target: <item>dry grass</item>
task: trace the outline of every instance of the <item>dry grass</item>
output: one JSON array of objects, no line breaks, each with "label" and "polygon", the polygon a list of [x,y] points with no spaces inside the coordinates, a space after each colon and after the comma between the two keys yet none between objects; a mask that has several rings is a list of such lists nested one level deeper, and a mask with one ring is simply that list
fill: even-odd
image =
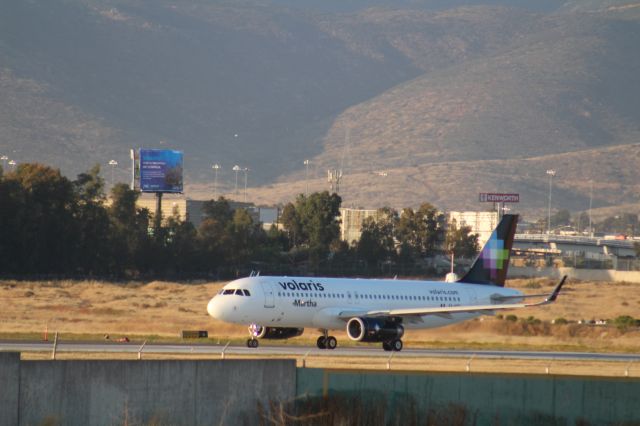
[{"label": "dry grass", "polygon": [[[178,338],[182,330],[193,329],[208,330],[214,341],[230,339],[240,340],[246,337],[246,327],[218,322],[207,315],[206,304],[224,283],[175,283],[154,281],[149,283],[110,283],[90,281],[23,282],[3,281],[0,285],[0,334],[5,336],[20,335],[41,335],[47,326],[50,333],[57,331],[63,335],[90,335],[94,337],[109,334],[113,339],[125,334],[131,338],[143,337]],[[416,346],[447,347],[557,349],[637,352],[640,348],[640,332],[636,330],[623,332],[613,327],[541,324],[533,325],[519,321],[515,323],[491,317],[482,318],[438,329],[406,331],[405,342],[407,347]],[[620,283],[569,282],[556,303],[548,306],[512,312],[522,318],[532,316],[547,321],[561,317],[571,321],[583,319],[615,318],[620,315],[640,316],[640,285]],[[530,293],[544,293],[550,291],[555,282],[537,279],[540,289],[531,289],[530,280],[511,280],[508,285]],[[317,332],[309,328],[301,337],[286,342],[293,344],[314,345]],[[344,331],[334,332],[341,345],[349,344]]]},{"label": "dry grass", "polygon": [[91,281],[21,282],[5,281],[0,283],[0,302],[4,308],[0,311],[0,333],[42,333],[47,326],[50,331],[71,334],[150,335],[177,337],[183,329],[210,329],[221,335],[245,332],[245,328],[213,321],[206,312],[207,302],[223,284],[213,283],[182,284],[156,281],[144,284],[138,283],[110,283]]}]

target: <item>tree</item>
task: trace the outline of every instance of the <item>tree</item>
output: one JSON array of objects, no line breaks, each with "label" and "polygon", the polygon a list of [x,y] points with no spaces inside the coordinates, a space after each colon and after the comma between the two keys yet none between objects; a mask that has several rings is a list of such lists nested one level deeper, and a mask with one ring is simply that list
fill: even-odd
[{"label": "tree", "polygon": [[420,257],[432,256],[436,254],[444,238],[444,217],[435,207],[428,203],[423,203],[416,212],[410,208],[404,208],[398,220],[396,231],[396,236],[404,252],[403,257],[407,257],[407,252],[410,252],[412,257],[416,259]]},{"label": "tree", "polygon": [[2,244],[7,244],[3,252],[7,257],[3,259],[8,271],[35,273],[64,273],[73,269],[75,253],[77,249],[74,243],[77,229],[74,217],[75,198],[72,184],[67,178],[61,175],[59,170],[40,164],[23,163],[19,165],[15,171],[4,176],[2,195],[2,226],[7,235],[3,235]]},{"label": "tree", "polygon": [[356,250],[359,258],[363,259],[370,266],[375,265],[387,260],[394,258],[396,254],[395,247],[395,243],[393,230],[394,226],[394,221],[388,210],[381,212],[381,218],[376,221],[373,217],[369,217],[364,220],[361,230],[361,236],[356,246]]},{"label": "tree", "polygon": [[77,202],[75,213],[77,224],[76,263],[78,268],[86,273],[103,273],[109,271],[110,258],[109,231],[109,216],[104,204],[105,197],[104,190],[104,181],[100,176],[100,166],[96,165],[87,172],[79,174],[73,184]]},{"label": "tree", "polygon": [[571,217],[570,212],[566,209],[561,209],[554,213],[551,217],[551,229],[556,228],[562,226],[566,226],[570,225]]},{"label": "tree", "polygon": [[301,194],[297,197],[295,205],[286,205],[282,216],[283,226],[292,239],[294,248],[298,249],[302,246],[308,248],[310,261],[316,269],[321,261],[327,258],[330,251],[330,246],[333,241],[339,238],[339,210],[342,199],[336,194],[325,191],[320,193],[314,193],[307,196]]},{"label": "tree", "polygon": [[154,263],[154,252],[149,234],[149,226],[150,216],[147,209],[137,209],[136,202],[140,193],[129,188],[126,184],[121,183],[114,186],[111,193],[112,203],[108,210],[110,221],[109,231],[110,235],[111,258],[112,264],[110,269],[114,272],[121,273],[128,269],[132,271],[145,272],[151,269]]},{"label": "tree", "polygon": [[458,228],[456,223],[454,221],[449,227],[446,234],[445,247],[447,253],[452,254],[456,257],[461,258],[472,258],[479,252],[478,238],[478,234],[471,234],[471,227],[465,226]]}]

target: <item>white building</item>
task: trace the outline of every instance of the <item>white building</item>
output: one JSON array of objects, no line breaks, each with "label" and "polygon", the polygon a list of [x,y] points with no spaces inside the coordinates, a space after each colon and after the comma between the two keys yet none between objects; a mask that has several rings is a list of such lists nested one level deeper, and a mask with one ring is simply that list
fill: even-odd
[{"label": "white building", "polygon": [[360,209],[340,208],[341,219],[340,232],[340,238],[350,244],[353,241],[359,241],[361,234],[361,227],[367,217],[372,217],[377,221],[380,219],[381,215],[378,210],[372,209]]},{"label": "white building", "polygon": [[465,212],[450,212],[448,220],[449,223],[455,223],[458,228],[462,226],[469,226],[471,229],[471,233],[475,233],[478,234],[478,243],[481,248],[489,238],[492,232],[497,226],[499,219],[497,211],[467,211]]}]

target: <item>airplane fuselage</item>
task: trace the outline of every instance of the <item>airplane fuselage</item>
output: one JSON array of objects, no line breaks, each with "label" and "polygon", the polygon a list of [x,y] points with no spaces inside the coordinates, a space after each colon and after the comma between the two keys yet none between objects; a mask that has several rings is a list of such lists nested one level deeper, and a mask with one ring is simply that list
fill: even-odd
[{"label": "airplane fuselage", "polygon": [[[431,307],[450,307],[495,304],[495,296],[520,296],[520,291],[498,286],[411,280],[325,278],[258,276],[239,279],[227,284],[208,304],[208,312],[213,317],[227,322],[243,324],[257,324],[268,327],[310,327],[324,329],[344,329],[346,322],[343,315],[358,316],[358,312]],[[486,314],[486,312],[463,312],[443,315],[417,315],[403,318],[402,323],[405,328],[412,329],[440,327]]]}]

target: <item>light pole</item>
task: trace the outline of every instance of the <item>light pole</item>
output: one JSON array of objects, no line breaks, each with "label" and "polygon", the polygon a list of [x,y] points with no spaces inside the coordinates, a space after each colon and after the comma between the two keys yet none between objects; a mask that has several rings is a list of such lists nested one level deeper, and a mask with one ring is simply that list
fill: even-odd
[{"label": "light pole", "polygon": [[593,188],[593,180],[590,180],[590,193],[589,212],[589,237],[593,237],[592,226],[592,208]]},{"label": "light pole", "polygon": [[212,165],[212,167],[214,171],[214,200],[218,199],[217,198],[218,188],[218,172],[221,167],[220,165],[216,164]]},{"label": "light pole", "polygon": [[238,192],[238,173],[241,169],[240,166],[236,165],[235,164],[232,170],[235,172],[235,187],[234,192],[237,196]]},{"label": "light pole", "polygon": [[305,195],[308,195],[308,168],[310,161],[307,159],[304,160],[305,170],[305,177],[306,175],[305,184]]},{"label": "light pole", "polygon": [[550,234],[550,226],[551,210],[552,188],[552,180],[556,173],[556,171],[552,169],[548,169],[546,172],[547,175],[549,175],[549,187],[548,208],[548,219],[547,234]]},{"label": "light pole", "polygon": [[250,169],[245,167],[243,170],[244,172],[244,201],[246,204],[247,200],[247,176]]},{"label": "light pole", "polygon": [[3,154],[0,158],[3,162],[3,170],[7,171],[6,170],[6,168],[8,157],[9,156],[4,155]]},{"label": "light pole", "polygon": [[108,164],[110,165],[112,169],[111,174],[111,186],[113,189],[114,185],[114,171],[116,166],[117,168],[118,163],[117,161],[112,159],[113,160],[110,160]]}]

